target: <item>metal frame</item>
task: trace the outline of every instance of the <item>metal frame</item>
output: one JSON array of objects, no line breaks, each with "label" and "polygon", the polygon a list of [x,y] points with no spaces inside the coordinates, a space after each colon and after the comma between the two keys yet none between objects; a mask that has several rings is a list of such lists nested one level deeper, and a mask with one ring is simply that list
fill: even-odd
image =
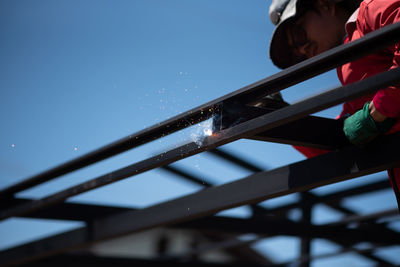
[{"label": "metal frame", "polygon": [[[42,199],[23,205],[0,211],[0,219],[4,219],[9,217],[23,214],[32,210],[36,210],[44,207],[56,204],[68,198],[111,183],[146,172],[155,168],[164,166],[174,162],[219,146],[235,141],[244,137],[266,131],[296,120],[310,114],[338,104],[346,100],[353,99],[368,93],[372,92],[400,81],[400,69],[397,68],[344,87],[337,88],[290,106],[275,111],[245,122],[222,131],[212,136],[205,137],[202,146],[193,142],[144,160],[77,185],[66,189]],[[336,132],[340,133],[340,127]]]},{"label": "metal frame", "polygon": [[[276,92],[391,44],[400,41],[400,24],[394,24],[374,32],[359,40],[336,48],[253,84],[161,123],[23,181],[0,191],[0,198],[4,199],[0,212],[0,219],[18,216],[81,220],[87,222],[85,227],[5,250],[0,252],[1,265],[24,263],[66,252],[72,249],[79,249],[94,243],[156,227],[172,227],[190,228],[196,231],[226,231],[232,233],[255,233],[261,236],[288,235],[302,237],[300,263],[305,267],[314,258],[309,256],[311,238],[325,238],[344,246],[344,251],[355,249],[350,247],[361,240],[371,242],[374,247],[369,250],[356,251],[379,263],[391,264],[371,253],[378,247],[398,244],[400,234],[387,228],[385,224],[375,222],[377,218],[397,215],[395,211],[386,211],[365,216],[356,215],[341,205],[339,201],[348,195],[377,190],[369,185],[321,197],[306,192],[313,188],[400,166],[400,156],[397,152],[400,147],[399,133],[380,138],[365,148],[352,147],[346,142],[341,133],[341,122],[308,115],[363,95],[400,82],[400,69],[394,69],[344,87],[339,87],[319,95],[244,122],[205,138],[202,145],[190,143],[101,176],[38,200],[15,199],[13,195],[18,192],[164,136],[206,119],[225,102],[238,101],[247,104],[270,93]],[[159,167],[164,170],[207,187],[196,193],[142,209],[109,208],[63,202],[70,197]],[[275,169],[266,171],[226,152],[212,149],[243,138],[333,149],[330,153]],[[191,174],[169,164],[205,151],[208,151],[255,173],[244,178],[224,185],[214,186]],[[352,216],[339,222],[323,225],[311,225],[312,206],[317,203],[327,203],[334,208]],[[256,204],[264,200],[288,194],[303,191],[301,203],[273,209],[266,209]],[[250,219],[221,218],[212,216],[219,211],[251,203],[254,214]],[[294,208],[301,208],[303,216],[300,222],[293,222],[287,218],[287,211]],[[301,125],[313,126],[317,123],[325,125],[325,133],[319,132],[314,135]],[[221,241],[225,247],[240,245],[241,241],[227,242]],[[360,223],[368,225],[351,229],[345,227],[351,223]],[[387,184],[377,183],[379,188],[387,188]],[[89,210],[96,212],[90,215],[83,215]],[[295,135],[291,134],[294,129],[299,129]],[[252,242],[241,242],[247,246]],[[194,249],[193,254],[202,253]]]},{"label": "metal frame", "polygon": [[264,79],[252,84],[172,118],[134,134],[128,136],[94,151],[27,179],[0,191],[0,197],[7,197],[11,196],[15,193],[68,173],[128,150],[162,137],[209,118],[212,115],[213,109],[225,101],[232,101],[239,98],[242,102],[251,102],[263,96],[282,90],[295,84],[301,82],[346,63],[383,48],[398,41],[400,34],[400,25],[394,24],[368,34],[363,38],[339,47],[334,48],[321,54]]}]

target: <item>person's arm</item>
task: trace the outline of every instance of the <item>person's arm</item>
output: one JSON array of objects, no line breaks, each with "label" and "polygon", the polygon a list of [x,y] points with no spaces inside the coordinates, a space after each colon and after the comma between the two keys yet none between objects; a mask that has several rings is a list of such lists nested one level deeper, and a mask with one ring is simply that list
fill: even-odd
[{"label": "person's arm", "polygon": [[[365,104],[364,108],[354,114],[347,119],[344,124],[344,129],[345,134],[351,143],[360,146],[367,144],[380,134],[389,131],[396,121],[400,116],[400,87],[396,86],[392,86],[379,90],[375,95],[372,101]],[[364,2],[360,8],[359,18],[360,22],[359,24],[364,34],[373,31],[391,24],[400,22],[400,0],[373,0],[368,2]],[[393,69],[398,67],[400,62],[400,44],[398,43],[389,47],[386,51],[393,55],[392,64],[388,70]]]},{"label": "person's arm", "polygon": [[[373,0],[366,4],[364,9],[363,16],[365,28],[363,29],[367,32],[373,31],[391,24],[400,23],[400,0]],[[370,114],[374,121],[379,122],[384,121],[387,117],[392,118],[400,117],[400,86],[392,86],[387,88],[379,90],[375,95],[370,105]],[[387,48],[393,54],[391,69],[397,68],[400,64],[400,42]]]}]

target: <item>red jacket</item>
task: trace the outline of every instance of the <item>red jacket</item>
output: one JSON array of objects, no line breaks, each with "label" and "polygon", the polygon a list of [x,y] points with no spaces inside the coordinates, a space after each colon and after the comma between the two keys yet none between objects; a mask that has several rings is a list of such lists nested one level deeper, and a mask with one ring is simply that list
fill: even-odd
[{"label": "red jacket", "polygon": [[[359,9],[352,15],[346,25],[347,36],[345,37],[344,44],[358,39],[368,33],[393,23],[400,22],[400,0],[364,0],[361,4]],[[337,73],[340,80],[343,85],[347,85],[374,75],[378,73],[399,67],[400,61],[400,42],[379,52],[349,63],[337,68]],[[360,98],[344,103],[340,116],[351,115],[361,109],[367,101],[373,101],[376,108],[379,112],[388,117],[400,118],[400,86],[392,86],[380,90],[374,94],[366,95]],[[314,157],[327,151],[302,147],[294,147],[308,157]],[[400,131],[400,119],[389,132],[390,133]]]}]

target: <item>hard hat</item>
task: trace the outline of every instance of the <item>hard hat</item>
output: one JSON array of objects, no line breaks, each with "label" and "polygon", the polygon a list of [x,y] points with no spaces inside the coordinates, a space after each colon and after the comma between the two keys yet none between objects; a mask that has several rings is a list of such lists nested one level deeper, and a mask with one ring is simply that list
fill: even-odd
[{"label": "hard hat", "polygon": [[[278,67],[283,69],[305,60],[305,56],[303,57],[294,54],[291,47],[288,44],[286,29],[290,23],[294,22],[295,18],[301,15],[302,10],[308,10],[304,8],[306,5],[309,6],[316,0],[272,0],[269,10],[269,15],[272,22],[276,27],[272,35],[269,51],[272,62]],[[333,2],[340,2],[343,0],[330,0]]]}]

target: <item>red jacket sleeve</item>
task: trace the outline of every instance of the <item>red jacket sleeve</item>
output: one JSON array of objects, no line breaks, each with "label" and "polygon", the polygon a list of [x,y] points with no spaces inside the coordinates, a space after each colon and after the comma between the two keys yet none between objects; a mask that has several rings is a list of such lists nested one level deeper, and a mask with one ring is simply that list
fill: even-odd
[{"label": "red jacket sleeve", "polygon": [[[365,0],[360,8],[363,12],[362,17],[365,20],[363,24],[365,28],[363,29],[365,34],[366,33],[373,31],[391,24],[398,23],[400,22],[400,0]],[[373,98],[374,105],[379,112],[388,117],[400,117],[400,86],[392,86],[378,91]],[[389,47],[388,49],[389,53],[393,54],[393,59],[391,69],[397,68],[400,63],[400,45],[398,42],[397,44]]]},{"label": "red jacket sleeve", "polygon": [[308,158],[310,158],[331,152],[329,150],[325,150],[321,149],[308,147],[298,146],[292,146],[301,153]]}]

